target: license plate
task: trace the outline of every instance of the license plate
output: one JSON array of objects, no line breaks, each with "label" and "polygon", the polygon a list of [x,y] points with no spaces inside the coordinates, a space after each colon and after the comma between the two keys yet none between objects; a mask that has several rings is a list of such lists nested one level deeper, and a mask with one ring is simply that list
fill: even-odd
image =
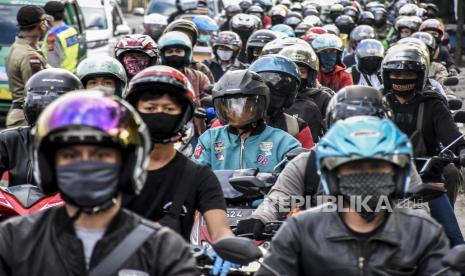
[{"label": "license plate", "polygon": [[238,221],[245,219],[252,215],[252,214],[255,209],[235,208],[228,208],[227,211],[227,215],[230,227],[231,226],[237,226]]}]

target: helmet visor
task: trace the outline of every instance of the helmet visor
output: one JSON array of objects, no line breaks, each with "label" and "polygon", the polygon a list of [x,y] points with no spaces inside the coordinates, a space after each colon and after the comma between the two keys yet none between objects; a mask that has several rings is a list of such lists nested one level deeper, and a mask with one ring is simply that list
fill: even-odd
[{"label": "helmet visor", "polygon": [[295,78],[289,75],[284,73],[272,72],[260,72],[259,74],[263,79],[266,83],[270,90],[272,96],[276,95],[283,96],[287,97],[297,91],[299,83]]},{"label": "helmet visor", "polygon": [[214,100],[214,105],[218,116],[221,121],[228,122],[229,125],[236,127],[242,127],[254,122],[260,119],[263,115],[266,107],[265,98],[257,95],[255,96],[245,96],[241,95],[237,97],[221,97]]}]

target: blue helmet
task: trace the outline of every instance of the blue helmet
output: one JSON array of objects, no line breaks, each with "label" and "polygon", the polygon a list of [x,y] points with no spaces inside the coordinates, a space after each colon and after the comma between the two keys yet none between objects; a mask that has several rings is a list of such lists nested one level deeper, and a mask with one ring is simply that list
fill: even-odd
[{"label": "blue helmet", "polygon": [[192,20],[193,23],[195,24],[199,31],[204,31],[209,33],[218,31],[219,28],[218,25],[215,20],[205,15],[196,15]]},{"label": "blue helmet", "polygon": [[284,24],[278,24],[274,26],[270,29],[273,31],[282,33],[288,36],[289,37],[295,37],[295,32],[292,27],[289,26]]},{"label": "blue helmet", "polygon": [[341,39],[337,36],[333,34],[322,34],[313,40],[311,44],[312,48],[314,49],[316,53],[318,53],[324,50],[330,49],[334,49],[340,52],[344,51],[343,50],[343,43]]},{"label": "blue helmet", "polygon": [[271,100],[270,105],[268,110],[270,115],[272,115],[280,111],[284,108],[289,108],[293,103],[297,94],[300,83],[300,76],[298,67],[292,60],[282,55],[273,54],[264,56],[256,60],[249,68],[249,70],[258,73],[265,81],[270,89]]},{"label": "blue helmet", "polygon": [[410,179],[411,158],[413,155],[411,144],[407,136],[400,131],[392,121],[370,116],[356,116],[343,120],[337,121],[320,141],[316,147],[317,168],[320,174],[322,185],[326,194],[331,195],[339,195],[337,176],[337,168],[342,165],[351,162],[364,159],[381,160],[388,162],[395,165],[395,179],[396,187],[395,196],[401,196],[408,190]]},{"label": "blue helmet", "polygon": [[159,40],[158,44],[160,51],[160,64],[165,66],[165,51],[170,48],[174,47],[178,47],[183,49],[186,51],[184,64],[187,65],[192,61],[192,43],[189,37],[185,33],[178,31],[171,31],[162,35]]}]

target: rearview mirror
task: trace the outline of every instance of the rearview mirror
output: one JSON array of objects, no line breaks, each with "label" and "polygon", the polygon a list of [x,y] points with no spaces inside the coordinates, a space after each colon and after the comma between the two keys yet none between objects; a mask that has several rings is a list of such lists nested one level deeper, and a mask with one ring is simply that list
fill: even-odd
[{"label": "rearview mirror", "polygon": [[453,117],[454,121],[457,123],[464,123],[465,125],[465,111],[461,110],[454,112]]},{"label": "rearview mirror", "polygon": [[441,196],[445,194],[446,190],[442,188],[439,188],[433,185],[428,183],[423,183],[425,184],[419,184],[412,187],[408,190],[407,194],[409,195],[410,199],[416,200],[420,200],[423,202],[428,202],[440,197]]},{"label": "rearview mirror", "polygon": [[238,264],[243,265],[247,265],[251,262],[255,261],[262,257],[262,253],[258,247],[254,244],[252,240],[246,238],[236,237],[232,237],[230,238],[225,238],[217,241],[212,244],[213,249],[219,256],[225,260]]},{"label": "rearview mirror", "polygon": [[456,77],[452,76],[453,77],[449,77],[444,80],[443,85],[448,86],[454,86],[458,85],[459,81],[460,80]]},{"label": "rearview mirror", "polygon": [[115,35],[115,36],[126,35],[130,34],[131,32],[131,28],[129,26],[123,24],[116,26]]},{"label": "rearview mirror", "polygon": [[458,99],[448,99],[448,103],[450,111],[451,110],[460,110],[462,107],[462,101]]},{"label": "rearview mirror", "polygon": [[442,262],[444,266],[447,266],[451,268],[451,270],[462,273],[465,273],[465,245],[458,245],[454,247],[443,257]]},{"label": "rearview mirror", "polygon": [[255,176],[238,176],[229,179],[229,182],[233,188],[242,193],[253,197],[264,195],[266,194],[265,190],[267,189],[266,185],[260,180]]}]

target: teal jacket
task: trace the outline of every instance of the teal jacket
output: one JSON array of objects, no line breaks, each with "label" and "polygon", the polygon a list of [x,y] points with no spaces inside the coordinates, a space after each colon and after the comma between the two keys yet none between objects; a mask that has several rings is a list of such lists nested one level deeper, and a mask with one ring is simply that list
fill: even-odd
[{"label": "teal jacket", "polygon": [[214,170],[231,170],[240,169],[257,168],[262,172],[273,172],[274,167],[281,161],[290,150],[301,147],[301,144],[293,137],[286,132],[263,124],[255,129],[251,136],[245,139],[240,138],[235,130],[229,127],[228,125],[207,130],[207,131],[200,136],[192,159],[199,163],[207,165]]}]

